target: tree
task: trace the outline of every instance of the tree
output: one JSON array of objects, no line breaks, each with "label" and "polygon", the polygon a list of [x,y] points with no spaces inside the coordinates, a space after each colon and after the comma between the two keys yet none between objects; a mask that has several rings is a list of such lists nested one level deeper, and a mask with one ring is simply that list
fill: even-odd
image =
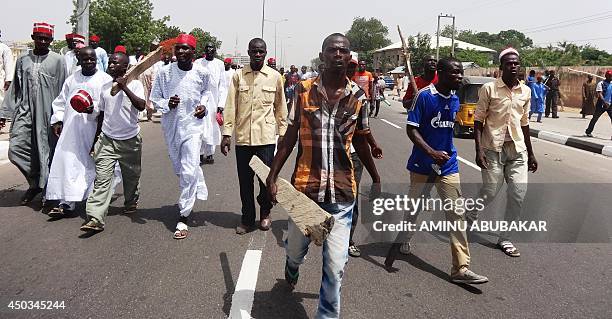
[{"label": "tree", "polygon": [[373,55],[374,51],[389,45],[392,43],[388,38],[388,28],[383,25],[381,21],[373,17],[369,19],[362,17],[356,17],[353,21],[351,28],[345,33],[350,42],[352,50],[358,52],[360,60],[365,60],[370,69],[372,67]]},{"label": "tree", "polygon": [[[189,33],[194,36],[197,40],[196,54],[200,56],[204,53],[204,48],[207,42],[212,42],[216,48],[220,48],[222,42],[208,32],[203,30],[200,28],[195,28]],[[216,57],[219,58],[219,56]]]},{"label": "tree", "polygon": [[[153,6],[150,0],[132,0],[128,1],[116,0],[92,0],[90,3],[90,32],[100,36],[100,46],[110,52],[116,45],[121,44],[126,46],[129,52],[133,51],[135,47],[141,47],[146,52],[149,48],[151,43],[163,40],[159,36],[166,31],[165,24],[169,19],[168,15],[160,19],[154,19],[152,14]],[[75,3],[75,9],[69,21],[74,27],[77,21],[76,2]]]},{"label": "tree", "polygon": [[411,55],[411,65],[413,72],[415,76],[423,73],[423,62],[427,56],[431,55],[435,53],[431,46],[431,35],[418,33],[416,36],[412,36],[408,37],[407,42],[407,47]]},{"label": "tree", "polygon": [[158,39],[161,41],[168,39],[175,38],[180,34],[185,32],[178,27],[176,26],[170,26],[162,25],[159,29],[158,34]]},{"label": "tree", "polygon": [[313,70],[318,70],[318,66],[323,63],[318,56],[310,60],[310,65]]}]

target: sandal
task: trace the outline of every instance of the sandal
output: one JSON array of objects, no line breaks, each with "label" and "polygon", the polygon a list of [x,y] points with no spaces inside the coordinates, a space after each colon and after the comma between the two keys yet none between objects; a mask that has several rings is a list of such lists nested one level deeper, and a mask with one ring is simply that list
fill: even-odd
[{"label": "sandal", "polygon": [[126,206],[124,209],[123,213],[126,214],[131,214],[136,212],[137,210],[137,204],[132,204],[134,205]]},{"label": "sandal", "polygon": [[361,256],[361,252],[359,248],[358,247],[354,245],[350,245],[348,249],[348,254],[352,257],[359,257]]},{"label": "sandal", "polygon": [[520,257],[520,253],[518,249],[509,241],[502,241],[497,244],[500,249],[507,255],[511,257]]},{"label": "sandal", "polygon": [[189,234],[188,227],[183,221],[179,221],[176,226],[176,229],[173,235],[173,238],[178,240],[183,239],[185,239],[188,235]]},{"label": "sandal", "polygon": [[95,219],[93,218],[79,228],[82,231],[103,231],[104,229],[104,225]]},{"label": "sandal", "polygon": [[260,229],[263,231],[268,231],[270,229],[271,225],[271,219],[267,217],[265,218],[260,220]]},{"label": "sandal", "polygon": [[71,212],[68,205],[64,204],[61,204],[49,211],[48,216],[52,218],[61,218],[65,216],[66,216],[67,213]]}]

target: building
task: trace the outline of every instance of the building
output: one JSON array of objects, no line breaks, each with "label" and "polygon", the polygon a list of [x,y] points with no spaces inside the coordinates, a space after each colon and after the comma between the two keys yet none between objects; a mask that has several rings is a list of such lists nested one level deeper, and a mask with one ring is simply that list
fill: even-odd
[{"label": "building", "polygon": [[[401,53],[402,47],[402,43],[400,41],[383,48],[374,51],[374,69],[386,72],[398,66],[401,66],[405,64]],[[494,56],[497,54],[495,50],[488,48],[457,40],[455,40],[455,50],[473,50],[479,52],[487,53],[491,55],[491,62]],[[440,36],[439,41],[440,47],[450,47],[452,42],[451,38],[444,37]],[[383,65],[382,61],[391,61]],[[431,40],[433,41],[435,46],[435,38]]]}]

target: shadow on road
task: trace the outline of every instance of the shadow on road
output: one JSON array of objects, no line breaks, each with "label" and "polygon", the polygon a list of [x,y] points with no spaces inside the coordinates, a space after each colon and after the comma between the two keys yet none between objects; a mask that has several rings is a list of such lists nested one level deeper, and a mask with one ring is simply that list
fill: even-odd
[{"label": "shadow on road", "polygon": [[286,282],[282,279],[276,279],[277,281],[270,291],[266,292],[260,291],[255,292],[253,307],[251,313],[251,317],[256,318],[310,318],[302,304],[303,299],[319,299],[319,294],[314,294],[291,291]]},{"label": "shadow on road", "polygon": [[[127,215],[133,223],[141,224],[145,224],[149,221],[158,221],[163,223],[168,230],[174,231],[178,220],[178,208],[176,204],[171,206],[165,206],[157,208],[143,209],[138,209],[138,211],[132,214]],[[235,228],[241,216],[231,212],[215,212],[205,211],[203,212],[193,211],[189,217],[188,227],[198,227],[206,225],[208,223],[225,228]]]},{"label": "shadow on road", "polygon": [[287,218],[282,220],[274,220],[272,223],[271,230],[276,240],[278,246],[282,248],[284,248],[285,247],[284,242],[284,233],[288,228],[288,222]]},{"label": "shadow on road", "polygon": [[[371,244],[360,246],[361,252],[361,258],[391,273],[399,272],[398,268],[387,269],[384,264],[372,258],[372,256],[385,258],[387,254],[390,244],[377,243],[375,244]],[[449,279],[449,274],[435,267],[424,260],[413,254],[407,255],[398,254],[395,263],[402,261],[408,262],[412,266],[422,271],[427,272],[443,280],[444,281],[454,285]],[[462,284],[458,284],[458,286],[473,294],[482,294],[482,291],[474,286]]]}]

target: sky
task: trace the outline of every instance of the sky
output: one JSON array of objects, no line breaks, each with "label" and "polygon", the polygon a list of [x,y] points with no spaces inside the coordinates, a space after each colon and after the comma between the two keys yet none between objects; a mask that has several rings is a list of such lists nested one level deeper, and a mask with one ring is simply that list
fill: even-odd
[{"label": "sky", "polygon": [[[561,41],[574,42],[579,45],[590,44],[612,53],[612,2],[608,0],[550,1],[516,0],[512,1],[494,0],[439,0],[435,2],[398,0],[372,1],[357,0],[347,1],[311,0],[304,2],[281,0],[265,0],[265,18],[273,21],[288,20],[276,24],[276,55],[275,50],[275,23],[265,21],[264,38],[268,46],[268,57],[276,56],[278,61],[284,64],[310,65],[310,60],[318,56],[322,41],[328,35],[335,32],[346,33],[355,17],[375,17],[389,28],[389,37],[393,42],[398,41],[397,24],[405,35],[413,35],[418,32],[431,34],[435,33],[438,13],[456,15],[456,28],[496,33],[502,30],[515,29],[521,31],[533,31],[526,34],[537,44],[543,46]],[[241,53],[245,56],[248,42],[252,37],[261,37],[262,5],[264,0],[209,1],[183,0],[168,1],[152,0],[155,8],[153,14],[157,18],[167,15],[171,17],[169,24],[178,26],[187,32],[198,26],[223,41],[218,53],[225,54]],[[58,38],[69,32],[70,26],[66,23],[73,9],[71,0],[9,0],[4,4],[0,26],[3,41],[28,40],[33,22],[43,21],[55,24]]]}]

